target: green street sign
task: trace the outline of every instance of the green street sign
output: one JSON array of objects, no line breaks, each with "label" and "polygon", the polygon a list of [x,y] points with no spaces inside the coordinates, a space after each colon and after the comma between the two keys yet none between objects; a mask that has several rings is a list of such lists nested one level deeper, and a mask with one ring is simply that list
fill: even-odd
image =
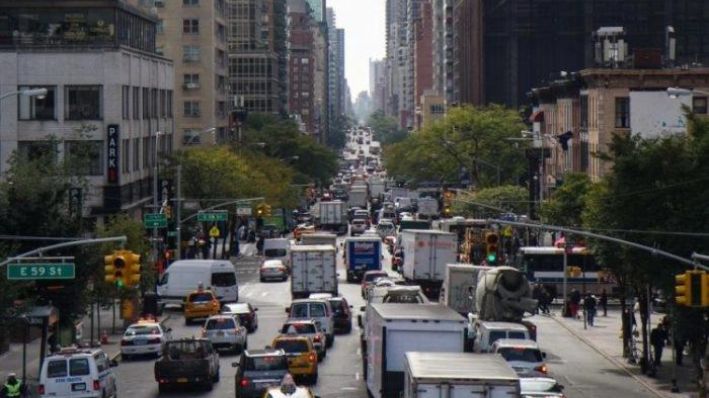
[{"label": "green street sign", "polygon": [[21,264],[7,264],[7,280],[43,280],[66,279],[75,279],[75,263],[23,263]]},{"label": "green street sign", "polygon": [[197,217],[199,222],[211,222],[228,221],[228,211],[206,211],[204,212],[200,212]]},{"label": "green street sign", "polygon": [[157,213],[148,213],[144,215],[143,223],[145,228],[167,228],[167,218],[165,214]]}]

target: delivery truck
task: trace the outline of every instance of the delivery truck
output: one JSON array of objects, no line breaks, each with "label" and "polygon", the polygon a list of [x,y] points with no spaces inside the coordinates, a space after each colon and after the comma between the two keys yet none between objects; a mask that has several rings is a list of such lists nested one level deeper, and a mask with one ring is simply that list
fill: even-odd
[{"label": "delivery truck", "polygon": [[293,299],[302,298],[306,298],[312,293],[330,293],[335,297],[338,293],[338,280],[336,270],[336,248],[330,245],[295,245],[291,247],[291,294]]},{"label": "delivery truck", "polygon": [[381,249],[381,239],[378,237],[354,237],[346,238],[344,244],[344,254],[345,266],[347,270],[347,282],[361,281],[362,277],[366,271],[375,270],[379,270],[382,268],[381,259],[382,254]]},{"label": "delivery truck", "polygon": [[328,231],[334,231],[339,235],[343,235],[347,233],[347,212],[346,203],[338,200],[333,201],[319,202],[318,219],[318,224],[320,229]]},{"label": "delivery truck", "polygon": [[351,189],[349,193],[348,206],[351,207],[359,207],[363,209],[367,209],[368,194],[367,190],[365,186],[356,186]]},{"label": "delivery truck", "polygon": [[479,279],[480,273],[491,268],[484,266],[476,266],[469,264],[447,264],[443,283],[441,289],[439,302],[449,307],[464,316],[476,312],[476,291]]},{"label": "delivery truck", "polygon": [[366,378],[366,384],[371,397],[378,398],[399,397],[404,389],[405,357],[407,352],[462,352],[466,330],[464,318],[454,311],[439,304],[371,304],[371,314],[367,318]]},{"label": "delivery truck", "polygon": [[441,284],[444,278],[446,264],[455,263],[457,258],[457,237],[453,234],[431,229],[427,230],[401,230],[400,235],[400,246],[403,252],[403,260],[402,271],[404,279],[408,282],[420,285],[428,297],[434,299],[439,297]]},{"label": "delivery truck", "polygon": [[519,377],[502,356],[495,354],[437,353],[412,351],[405,354],[405,365],[403,398],[505,398],[520,397],[520,381]]},{"label": "delivery truck", "polygon": [[300,242],[301,245],[330,245],[337,248],[337,237],[335,234],[322,232],[317,232],[315,233],[302,235]]}]

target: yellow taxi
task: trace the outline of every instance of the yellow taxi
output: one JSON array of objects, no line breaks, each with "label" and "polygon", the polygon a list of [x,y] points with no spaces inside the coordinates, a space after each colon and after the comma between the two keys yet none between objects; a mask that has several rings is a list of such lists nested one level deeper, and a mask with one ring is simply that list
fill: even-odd
[{"label": "yellow taxi", "polygon": [[284,351],[288,360],[288,368],[290,373],[295,377],[301,378],[312,384],[316,384],[318,377],[318,358],[317,353],[313,344],[309,337],[302,335],[288,334],[278,336],[273,340],[272,347],[275,349],[280,349]]},{"label": "yellow taxi", "polygon": [[207,318],[220,313],[220,303],[215,295],[211,290],[200,288],[192,292],[185,298],[184,311],[185,324],[188,325],[195,319],[202,318]]}]

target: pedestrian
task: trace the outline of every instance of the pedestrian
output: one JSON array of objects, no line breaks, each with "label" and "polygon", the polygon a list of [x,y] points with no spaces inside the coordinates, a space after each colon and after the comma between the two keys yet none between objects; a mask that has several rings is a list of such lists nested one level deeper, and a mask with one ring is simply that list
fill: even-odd
[{"label": "pedestrian", "polygon": [[654,365],[657,367],[661,366],[661,362],[662,352],[665,345],[668,339],[668,335],[667,332],[662,324],[656,325],[656,327],[652,329],[650,336],[650,342],[653,347],[655,356],[654,361]]},{"label": "pedestrian", "polygon": [[607,318],[607,310],[608,298],[606,289],[604,288],[601,293],[599,304],[600,304],[603,311],[603,316]]},{"label": "pedestrian", "polygon": [[676,365],[681,366],[683,365],[683,361],[684,349],[686,344],[686,340],[684,336],[678,335],[673,338],[673,348],[675,351],[675,355]]},{"label": "pedestrian", "polygon": [[261,255],[263,254],[264,240],[264,239],[263,235],[260,235],[257,242],[256,241],[256,246],[258,254]]},{"label": "pedestrian", "polygon": [[596,306],[597,302],[595,297],[591,294],[588,294],[584,301],[584,310],[587,321],[589,326],[594,326],[594,319],[596,311]]},{"label": "pedestrian", "polygon": [[581,300],[581,296],[580,292],[576,289],[575,288],[571,290],[570,297],[570,313],[571,317],[575,318],[578,316],[578,312]]},{"label": "pedestrian", "polygon": [[246,225],[242,224],[238,227],[237,234],[237,240],[244,240],[246,239],[246,235],[245,226]]},{"label": "pedestrian", "polygon": [[16,373],[10,372],[7,380],[0,390],[0,397],[10,398],[14,398],[24,396],[26,388],[23,382],[17,379]]},{"label": "pedestrian", "polygon": [[549,310],[550,296],[545,286],[542,286],[540,290],[540,309],[541,313],[545,314],[549,314]]},{"label": "pedestrian", "polygon": [[543,305],[543,303],[540,285],[536,284],[535,284],[532,290],[532,298],[537,301],[537,306],[534,311],[533,315],[539,314]]}]

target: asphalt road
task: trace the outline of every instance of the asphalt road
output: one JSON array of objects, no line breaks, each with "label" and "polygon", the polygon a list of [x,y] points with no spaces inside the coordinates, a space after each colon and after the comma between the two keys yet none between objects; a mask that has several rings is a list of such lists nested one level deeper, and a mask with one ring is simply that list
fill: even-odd
[{"label": "asphalt road", "polygon": [[[652,396],[648,390],[549,318],[538,316],[531,319],[537,324],[540,345],[546,353],[551,375],[566,386],[566,393],[569,398],[645,397]],[[364,302],[361,298],[359,285],[346,283],[342,258],[338,256],[340,280],[339,291],[353,306],[353,331],[347,335],[338,335],[333,346],[319,366],[320,378],[313,391],[323,398],[367,398],[365,383],[361,374],[361,354],[359,348],[359,329],[355,318]],[[269,345],[286,319],[285,309],[290,303],[289,282],[275,283],[259,283],[257,273],[259,262],[258,257],[243,257],[236,262],[240,288],[240,301],[252,303],[258,308],[258,330],[248,336],[248,347],[253,348]],[[158,397],[158,387],[153,375],[154,359],[144,358],[121,363],[117,370],[119,394],[124,397],[139,398]],[[234,397],[234,370],[231,365],[239,356],[224,354],[220,357],[221,369],[221,381],[209,392],[195,390],[170,392],[162,397]],[[172,328],[174,337],[189,337],[200,332],[200,325],[185,326],[181,313],[173,311],[167,325]],[[390,257],[385,249],[385,267],[390,269]]]}]

